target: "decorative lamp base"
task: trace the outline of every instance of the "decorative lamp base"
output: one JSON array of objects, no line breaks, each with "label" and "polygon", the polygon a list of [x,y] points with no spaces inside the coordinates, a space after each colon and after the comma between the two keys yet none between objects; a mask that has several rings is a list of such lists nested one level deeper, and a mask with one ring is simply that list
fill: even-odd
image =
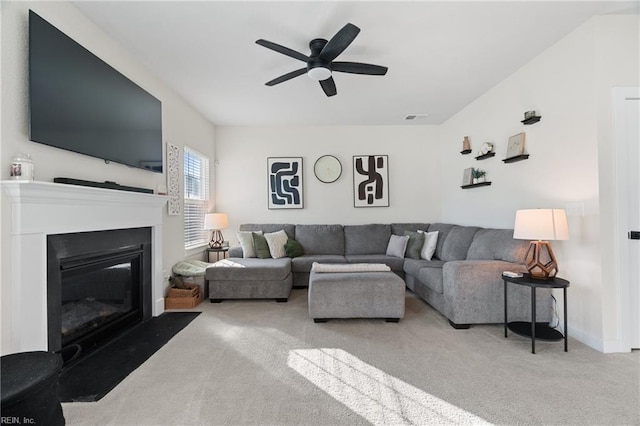
[{"label": "decorative lamp base", "polygon": [[212,234],[211,239],[209,243],[210,248],[212,248],[219,249],[223,247],[224,239],[222,234],[220,230],[214,230]]},{"label": "decorative lamp base", "polygon": [[548,280],[554,278],[558,271],[558,267],[556,259],[550,244],[548,241],[532,241],[525,257],[525,263],[528,271],[532,278],[543,280]]}]

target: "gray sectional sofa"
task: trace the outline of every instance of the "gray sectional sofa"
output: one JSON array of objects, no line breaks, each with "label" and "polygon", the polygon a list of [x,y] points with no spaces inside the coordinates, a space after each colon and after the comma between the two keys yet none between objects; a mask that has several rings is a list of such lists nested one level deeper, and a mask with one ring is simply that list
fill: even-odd
[{"label": "gray sectional sofa", "polygon": [[[212,301],[230,298],[270,297],[285,301],[291,287],[308,287],[312,263],[384,263],[403,279],[409,289],[448,318],[454,328],[467,328],[470,324],[501,323],[504,319],[504,289],[501,273],[506,270],[518,272],[527,271],[521,263],[529,244],[525,241],[513,239],[513,230],[493,229],[438,223],[395,223],[391,224],[342,225],[242,224],[239,231],[260,231],[267,233],[284,230],[288,237],[299,242],[304,249],[304,255],[292,258],[270,259],[243,258],[242,247],[230,248],[228,262],[243,266],[239,268],[223,268],[212,266],[207,268],[206,277],[209,283]],[[435,253],[432,260],[393,257],[386,254],[391,235],[403,235],[405,231],[439,231]],[[530,293],[528,288],[508,285],[509,320],[528,320],[530,316]],[[537,289],[537,321],[550,321],[552,307],[550,290]],[[282,277],[275,283],[277,293],[269,292],[263,280],[269,277]]]}]

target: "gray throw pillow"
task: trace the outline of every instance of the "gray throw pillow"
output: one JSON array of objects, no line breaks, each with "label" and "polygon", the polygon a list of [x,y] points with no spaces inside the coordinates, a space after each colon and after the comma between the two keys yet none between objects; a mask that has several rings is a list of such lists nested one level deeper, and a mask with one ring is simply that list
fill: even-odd
[{"label": "gray throw pillow", "polygon": [[424,244],[425,234],[423,233],[408,231],[404,231],[404,236],[409,236],[409,240],[406,249],[405,257],[416,259],[420,259],[421,255],[421,251]]},{"label": "gray throw pillow", "polygon": [[395,257],[404,258],[406,248],[409,240],[409,236],[403,236],[391,235],[387,248],[386,255]]},{"label": "gray throw pillow", "polygon": [[263,235],[254,232],[252,233],[256,257],[263,259],[267,258],[271,258],[269,247],[266,239]]}]

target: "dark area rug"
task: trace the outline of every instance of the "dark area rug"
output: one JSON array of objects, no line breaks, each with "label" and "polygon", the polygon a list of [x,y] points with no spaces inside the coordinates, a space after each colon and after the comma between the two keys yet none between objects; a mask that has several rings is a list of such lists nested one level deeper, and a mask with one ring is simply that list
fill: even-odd
[{"label": "dark area rug", "polygon": [[89,402],[98,401],[132,372],[136,369],[201,313],[199,312],[166,312],[141,324],[62,371],[59,378],[59,397],[62,402]]}]

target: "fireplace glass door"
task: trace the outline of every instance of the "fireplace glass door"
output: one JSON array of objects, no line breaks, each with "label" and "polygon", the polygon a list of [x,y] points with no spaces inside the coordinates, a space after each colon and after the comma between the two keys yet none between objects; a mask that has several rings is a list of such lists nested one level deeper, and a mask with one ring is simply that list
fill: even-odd
[{"label": "fireplace glass door", "polygon": [[141,321],[142,316],[140,307],[141,293],[141,263],[142,249],[130,249],[87,257],[83,256],[62,260],[61,265],[61,348],[78,343],[85,349],[101,339],[130,324]]}]

